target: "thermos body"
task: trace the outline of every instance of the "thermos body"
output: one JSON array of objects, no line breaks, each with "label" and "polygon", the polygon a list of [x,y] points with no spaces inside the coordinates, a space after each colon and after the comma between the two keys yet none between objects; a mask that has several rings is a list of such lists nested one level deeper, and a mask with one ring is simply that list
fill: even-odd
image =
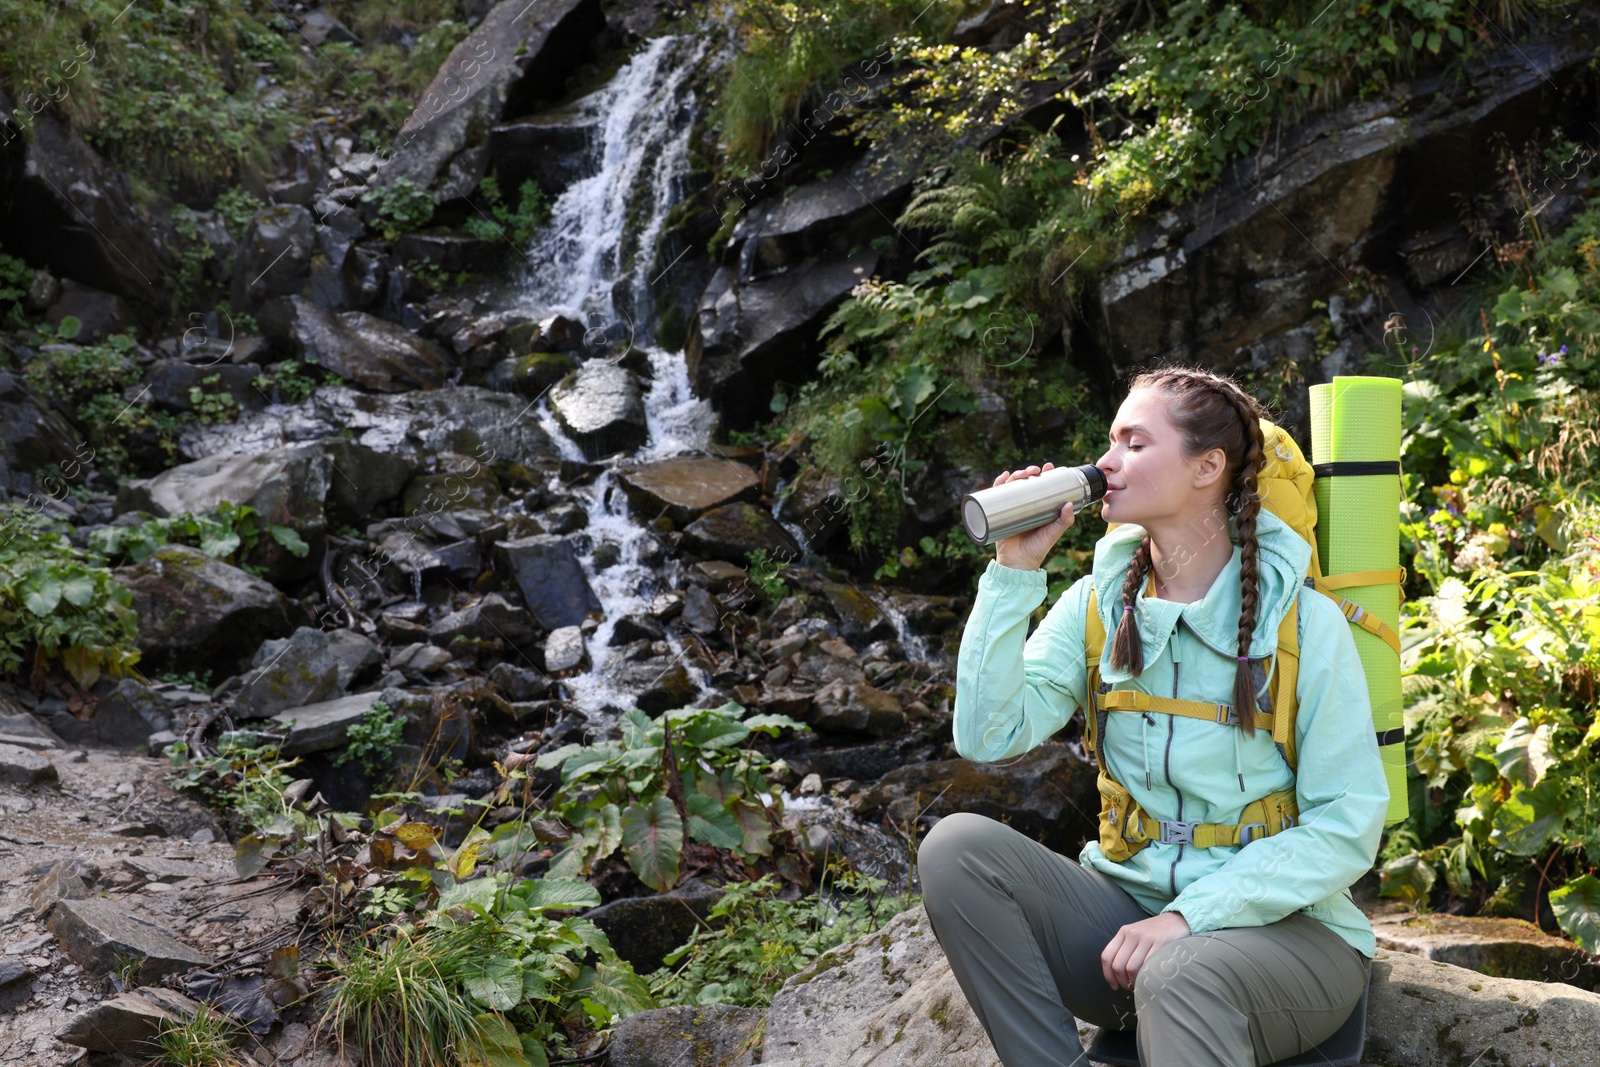
[{"label": "thermos body", "polygon": [[979,545],[989,545],[1003,538],[1047,524],[1058,516],[1063,505],[1071,501],[1075,510],[1102,497],[1107,489],[1105,475],[1091,463],[1075,467],[1057,467],[1034,476],[1019,478],[965,495],[962,504],[962,520],[967,533]]}]

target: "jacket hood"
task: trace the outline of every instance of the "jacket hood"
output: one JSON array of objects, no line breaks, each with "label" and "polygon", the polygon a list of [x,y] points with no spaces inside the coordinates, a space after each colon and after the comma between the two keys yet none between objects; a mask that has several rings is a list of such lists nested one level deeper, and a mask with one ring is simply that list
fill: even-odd
[{"label": "jacket hood", "polygon": [[[1232,555],[1202,600],[1183,605],[1142,595],[1136,599],[1134,617],[1141,635],[1145,664],[1159,657],[1180,618],[1212,649],[1230,657],[1237,655],[1239,616],[1242,602],[1240,584],[1241,554],[1235,520],[1230,516],[1227,528],[1234,547]],[[1258,567],[1258,609],[1248,653],[1253,658],[1272,656],[1277,646],[1277,629],[1300,591],[1311,559],[1311,545],[1273,513],[1263,507],[1257,519]],[[1120,591],[1135,552],[1146,531],[1142,526],[1124,523],[1097,541],[1091,578],[1107,639],[1100,668],[1103,681],[1114,683],[1128,680],[1133,676],[1110,666],[1111,639],[1121,610]]]}]

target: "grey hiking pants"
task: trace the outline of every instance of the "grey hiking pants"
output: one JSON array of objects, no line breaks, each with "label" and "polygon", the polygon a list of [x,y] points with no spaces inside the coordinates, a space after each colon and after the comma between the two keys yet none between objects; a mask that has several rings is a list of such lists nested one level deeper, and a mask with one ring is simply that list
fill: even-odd
[{"label": "grey hiking pants", "polygon": [[926,910],[956,978],[1005,1067],[1087,1067],[1074,1018],[1113,1030],[1135,1028],[1143,1067],[1257,1067],[1311,1049],[1337,1030],[1353,1010],[1366,984],[1369,960],[1323,924],[1299,912],[1265,926],[1222,929],[1177,939],[1152,952],[1137,972],[1133,991],[1108,986],[1099,957],[1121,926],[1150,917],[1140,904],[1112,880],[990,818],[961,812],[941,819],[922,841],[916,859]]}]

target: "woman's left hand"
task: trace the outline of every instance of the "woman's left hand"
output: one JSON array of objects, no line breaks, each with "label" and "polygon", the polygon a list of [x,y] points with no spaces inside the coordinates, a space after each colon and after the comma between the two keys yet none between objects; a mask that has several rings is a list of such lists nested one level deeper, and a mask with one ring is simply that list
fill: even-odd
[{"label": "woman's left hand", "polygon": [[1101,959],[1104,976],[1112,989],[1133,989],[1136,975],[1149,955],[1162,945],[1190,935],[1191,931],[1186,919],[1177,911],[1160,913],[1140,921],[1124,925],[1102,951]]}]

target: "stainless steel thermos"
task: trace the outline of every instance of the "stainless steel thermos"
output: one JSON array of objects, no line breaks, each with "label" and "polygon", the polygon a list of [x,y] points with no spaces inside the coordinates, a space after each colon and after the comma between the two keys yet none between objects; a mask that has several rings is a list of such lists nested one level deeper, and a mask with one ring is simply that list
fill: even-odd
[{"label": "stainless steel thermos", "polygon": [[979,545],[989,545],[1000,539],[1047,524],[1058,516],[1063,505],[1070,501],[1076,510],[1086,504],[1102,498],[1107,488],[1104,473],[1091,463],[1074,467],[1056,467],[1031,477],[1019,478],[966,495],[962,502],[962,520],[967,533]]}]

